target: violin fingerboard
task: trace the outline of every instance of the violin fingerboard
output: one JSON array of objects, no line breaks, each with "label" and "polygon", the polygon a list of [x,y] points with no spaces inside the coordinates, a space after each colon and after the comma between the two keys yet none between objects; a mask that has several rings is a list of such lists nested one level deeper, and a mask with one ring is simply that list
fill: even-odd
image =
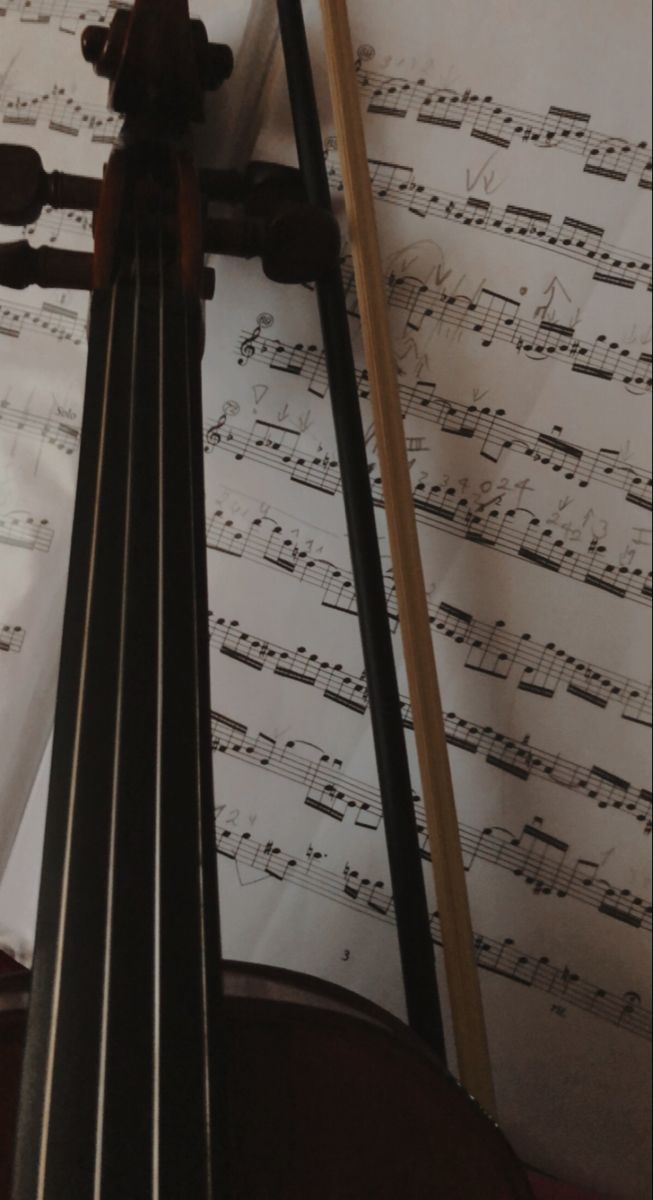
[{"label": "violin fingerboard", "polygon": [[211,776],[204,501],[202,469],[199,306],[162,287],[116,288],[93,296],[83,435],[66,608],[41,897],[17,1152],[15,1200],[162,1195],[212,1197],[219,1131],[217,1052],[220,960]]}]

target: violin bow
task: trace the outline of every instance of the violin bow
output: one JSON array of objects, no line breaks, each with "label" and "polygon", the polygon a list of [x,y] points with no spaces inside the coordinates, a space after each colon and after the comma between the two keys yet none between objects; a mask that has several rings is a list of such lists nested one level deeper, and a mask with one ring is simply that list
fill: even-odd
[{"label": "violin bow", "polygon": [[[447,746],[405,442],[395,359],[385,296],[384,281],[346,0],[320,0],[325,54],[341,164],[345,200],[387,521],[399,616],[422,785],[460,1079],[469,1092],[493,1115],[496,1107],[471,920]],[[300,9],[300,0],[288,0]]]},{"label": "violin bow", "polygon": [[[425,886],[414,802],[388,610],[386,584],[378,538],[344,286],[338,261],[315,280],[341,481],[381,799],[408,1022],[446,1066],[446,1053],[433,949],[433,937]],[[301,4],[295,0],[276,0],[303,192],[310,205],[332,219],[330,191],[324,159],[323,143]]]}]

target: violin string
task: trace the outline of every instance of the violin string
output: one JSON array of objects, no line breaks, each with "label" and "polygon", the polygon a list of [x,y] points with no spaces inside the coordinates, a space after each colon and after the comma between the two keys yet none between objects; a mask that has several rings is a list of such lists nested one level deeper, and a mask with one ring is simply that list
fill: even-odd
[{"label": "violin string", "polygon": [[163,728],[163,713],[164,606],[164,470],[163,416],[164,412],[164,361],[163,357],[164,337],[164,303],[162,229],[160,224],[158,252],[159,325],[158,330],[158,489],[157,550],[157,657],[155,787],[154,840],[154,913],[153,1042],[153,1111],[152,1134],[152,1193],[154,1200],[159,1196],[160,1144],[159,1140],[161,1071],[160,1066],[161,1040],[161,830]]},{"label": "violin string", "polygon": [[187,425],[188,470],[190,509],[192,527],[190,542],[191,551],[192,611],[193,636],[192,641],[194,694],[195,706],[195,769],[197,814],[198,860],[199,935],[201,960],[202,1016],[202,1032],[203,1042],[205,1127],[207,1180],[207,1200],[213,1196],[213,1159],[211,1094],[210,1087],[208,986],[207,982],[206,907],[204,881],[204,862],[202,806],[201,739],[198,599],[195,583],[197,577],[196,546],[194,523],[196,508],[193,455],[193,425],[191,407],[191,382],[189,372],[191,358],[189,340],[189,315],[187,303],[184,299],[186,421]]},{"label": "violin string", "polygon": [[135,253],[136,281],[132,338],[132,361],[130,385],[128,444],[127,457],[127,481],[126,486],[119,644],[117,696],[114,732],[107,897],[101,1023],[100,1053],[97,1102],[93,1200],[99,1200],[102,1189],[101,1173],[102,1169],[105,1104],[110,980],[113,943],[113,921],[115,854],[121,747],[128,589],[129,585],[129,559],[131,540],[132,487],[136,375],[136,350],[138,339],[141,281],[140,244],[136,230]]},{"label": "violin string", "polygon": [[108,408],[117,295],[117,284],[112,288],[101,410],[100,431],[87,582],[79,682],[78,688],[66,827],[60,904],[56,938],[51,1017],[47,1045],[42,1122],[38,1154],[38,1166],[36,1200],[44,1200],[56,1046],[61,996],[64,942],[70,889],[70,877],[73,831],[77,804],[82,725],[85,711],[91,618],[95,595],[99,516],[99,503],[104,481]]}]

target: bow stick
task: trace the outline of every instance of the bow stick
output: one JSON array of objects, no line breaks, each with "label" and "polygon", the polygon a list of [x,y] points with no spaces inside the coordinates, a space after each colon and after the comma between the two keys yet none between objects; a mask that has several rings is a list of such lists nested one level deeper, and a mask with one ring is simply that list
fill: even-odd
[{"label": "bow stick", "polygon": [[465,877],[418,538],[382,268],[346,0],[321,0],[325,53],[335,122],[371,397],[398,606],[437,898],[460,1079],[491,1114],[496,1108]]},{"label": "bow stick", "polygon": [[[430,1044],[444,1065],[446,1056],[428,907],[387,604],[386,585],[379,547],[344,286],[338,265],[316,280],[317,295],[355,588],[365,672],[385,828],[407,1014],[410,1026]],[[302,10],[301,0],[276,0],[302,182],[309,202],[333,220],[320,124]]]}]

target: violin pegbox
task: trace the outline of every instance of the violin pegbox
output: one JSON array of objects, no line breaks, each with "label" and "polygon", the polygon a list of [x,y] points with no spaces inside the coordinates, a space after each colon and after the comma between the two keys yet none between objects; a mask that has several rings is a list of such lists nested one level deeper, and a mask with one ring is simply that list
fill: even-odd
[{"label": "violin pegbox", "polygon": [[[217,88],[231,73],[234,61],[229,47],[210,43],[203,23],[189,17],[187,0],[137,0],[132,10],[118,9],[109,27],[87,26],[82,35],[82,54],[99,75],[110,80],[110,104],[126,117],[118,147],[112,151],[103,181],[55,172],[47,174],[36,151],[28,147],[0,146],[0,221],[21,226],[35,221],[46,203],[56,208],[89,209],[94,213],[95,254],[31,247],[24,241],[0,247],[0,285],[103,289],[113,284],[119,269],[121,237],[134,221],[135,178],[151,179],[174,211],[178,230],[175,274],[185,293],[211,298],[214,274],[202,265],[205,253],[261,258],[264,272],[273,282],[311,284],[337,265],[340,248],[340,228],[331,213],[308,203],[299,170],[268,162],[253,162],[244,172],[207,170],[197,173],[184,146],[188,123],[203,119],[203,90]],[[205,212],[212,201],[232,206],[233,213],[213,218]],[[126,171],[132,181],[125,187]]]}]

